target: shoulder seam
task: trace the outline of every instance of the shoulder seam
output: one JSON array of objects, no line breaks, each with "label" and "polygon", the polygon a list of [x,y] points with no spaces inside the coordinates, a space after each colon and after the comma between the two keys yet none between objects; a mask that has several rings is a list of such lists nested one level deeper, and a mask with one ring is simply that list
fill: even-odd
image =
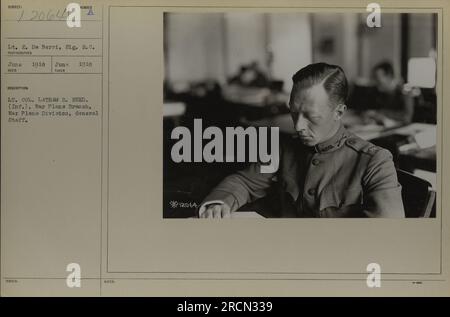
[{"label": "shoulder seam", "polygon": [[353,149],[358,152],[361,152],[371,156],[375,155],[376,153],[380,151],[381,147],[375,145],[369,141],[367,141],[356,136],[351,136],[346,142],[347,145]]}]

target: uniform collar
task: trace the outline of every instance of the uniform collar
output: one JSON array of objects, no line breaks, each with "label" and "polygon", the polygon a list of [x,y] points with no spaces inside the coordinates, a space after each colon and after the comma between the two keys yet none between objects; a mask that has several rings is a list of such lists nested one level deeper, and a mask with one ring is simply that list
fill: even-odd
[{"label": "uniform collar", "polygon": [[348,132],[343,125],[344,124],[340,124],[340,126],[337,132],[329,139],[328,140],[318,144],[313,147],[315,152],[318,153],[326,153],[331,152],[338,149],[339,148],[344,144],[346,139],[350,136]]}]

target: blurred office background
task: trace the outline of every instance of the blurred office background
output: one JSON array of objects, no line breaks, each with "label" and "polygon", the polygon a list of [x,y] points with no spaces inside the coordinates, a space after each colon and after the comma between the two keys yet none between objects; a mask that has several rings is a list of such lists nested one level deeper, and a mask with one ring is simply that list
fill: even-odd
[{"label": "blurred office background", "polygon": [[178,124],[192,128],[193,118],[203,118],[203,126],[278,126],[283,134],[293,133],[293,125],[286,106],[292,84],[291,78],[296,71],[310,63],[323,62],[340,65],[344,70],[350,83],[349,108],[344,121],[349,130],[378,145],[388,148],[393,154],[397,168],[413,175],[412,182],[423,180],[423,185],[433,191],[436,187],[436,100],[437,14],[381,14],[381,28],[369,28],[366,24],[367,13],[263,13],[233,12],[229,13],[165,13],[164,18],[164,183],[165,189],[176,188],[173,192],[192,193],[198,199],[226,174],[244,166],[238,163],[173,163],[170,158],[170,149],[174,142],[170,137],[171,130]]}]

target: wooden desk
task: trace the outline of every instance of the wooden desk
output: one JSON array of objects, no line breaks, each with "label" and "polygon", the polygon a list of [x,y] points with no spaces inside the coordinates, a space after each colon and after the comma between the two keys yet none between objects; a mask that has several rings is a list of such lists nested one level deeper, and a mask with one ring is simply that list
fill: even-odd
[{"label": "wooden desk", "polygon": [[237,211],[239,212],[234,212],[231,214],[231,218],[252,218],[261,219],[265,219],[265,217],[264,217],[258,213],[253,211]]}]

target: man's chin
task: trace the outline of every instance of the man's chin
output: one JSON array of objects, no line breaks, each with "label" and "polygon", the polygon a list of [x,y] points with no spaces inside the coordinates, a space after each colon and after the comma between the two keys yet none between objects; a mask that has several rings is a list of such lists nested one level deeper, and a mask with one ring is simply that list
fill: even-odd
[{"label": "man's chin", "polygon": [[300,140],[302,144],[303,144],[307,146],[313,146],[317,144],[317,142],[315,142],[315,139],[310,137],[299,137]]}]

